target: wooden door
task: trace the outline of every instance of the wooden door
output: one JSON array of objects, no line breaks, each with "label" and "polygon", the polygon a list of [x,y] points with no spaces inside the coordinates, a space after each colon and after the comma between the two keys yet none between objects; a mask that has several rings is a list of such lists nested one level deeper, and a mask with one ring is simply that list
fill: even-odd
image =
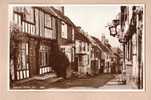
[{"label": "wooden door", "polygon": [[29,56],[30,62],[29,60],[30,64],[30,76],[32,77],[37,75],[38,73],[38,65],[37,67],[38,63],[37,65],[38,61],[37,56],[37,49],[36,51],[37,47],[37,42],[32,40],[30,41],[29,52]]}]

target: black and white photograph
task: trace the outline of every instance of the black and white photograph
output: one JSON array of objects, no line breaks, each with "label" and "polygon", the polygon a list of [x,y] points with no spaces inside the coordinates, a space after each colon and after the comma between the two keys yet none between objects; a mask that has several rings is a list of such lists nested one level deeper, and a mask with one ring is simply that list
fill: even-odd
[{"label": "black and white photograph", "polygon": [[35,91],[44,90],[66,90],[64,91],[73,90],[91,90],[95,91],[112,90],[114,91],[119,90],[129,90],[127,91],[136,90],[144,90],[145,86],[145,81],[144,48],[144,38],[145,34],[144,27],[144,4],[120,4],[78,5],[71,5],[73,4],[65,5],[38,5],[30,4],[32,5],[22,4],[9,4],[9,11],[8,9],[9,17],[8,21],[9,25],[9,55],[8,78],[9,82],[8,84],[9,90],[37,90]]}]

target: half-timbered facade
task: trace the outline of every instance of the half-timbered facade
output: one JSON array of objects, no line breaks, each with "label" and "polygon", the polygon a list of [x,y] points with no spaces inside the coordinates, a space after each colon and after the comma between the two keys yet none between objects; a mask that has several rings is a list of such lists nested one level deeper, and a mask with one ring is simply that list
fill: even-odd
[{"label": "half-timbered facade", "polygon": [[53,52],[56,47],[57,36],[56,33],[56,24],[55,26],[56,19],[53,14],[54,13],[49,12],[49,9],[44,7],[13,7],[13,18],[11,26],[10,39],[11,39],[10,43],[11,49],[10,47],[11,58],[10,56],[11,68],[11,80],[21,80],[29,78],[32,78],[38,75],[43,75],[49,73],[55,74],[54,73],[53,66],[51,63],[52,56]]}]

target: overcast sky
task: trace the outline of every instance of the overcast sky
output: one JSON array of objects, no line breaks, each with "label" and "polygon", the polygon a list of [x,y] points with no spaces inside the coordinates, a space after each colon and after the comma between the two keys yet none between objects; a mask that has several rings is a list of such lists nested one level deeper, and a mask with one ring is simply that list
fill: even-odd
[{"label": "overcast sky", "polygon": [[105,26],[112,21],[112,19],[116,17],[116,16],[120,11],[120,6],[118,5],[97,5],[93,6],[91,5],[87,6],[83,5],[78,5],[70,6],[72,5],[69,5],[65,6],[65,15],[69,17],[74,23],[75,25],[80,26],[81,26],[83,30],[89,33],[89,34],[99,38],[100,39],[101,39],[101,35],[103,34],[105,35],[108,40],[109,38],[109,42],[112,46],[116,47],[118,46],[119,48],[119,43],[117,38],[113,37],[112,38],[109,34],[109,30]]}]

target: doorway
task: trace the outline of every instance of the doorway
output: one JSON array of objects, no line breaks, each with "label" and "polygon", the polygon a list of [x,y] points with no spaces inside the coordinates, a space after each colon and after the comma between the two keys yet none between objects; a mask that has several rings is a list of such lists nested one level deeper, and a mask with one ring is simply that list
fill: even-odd
[{"label": "doorway", "polygon": [[39,69],[38,64],[38,59],[37,58],[38,54],[37,49],[38,51],[37,46],[37,41],[31,40],[30,39],[29,48],[29,56],[30,70],[30,77],[34,77],[34,76],[38,75],[38,67]]}]

